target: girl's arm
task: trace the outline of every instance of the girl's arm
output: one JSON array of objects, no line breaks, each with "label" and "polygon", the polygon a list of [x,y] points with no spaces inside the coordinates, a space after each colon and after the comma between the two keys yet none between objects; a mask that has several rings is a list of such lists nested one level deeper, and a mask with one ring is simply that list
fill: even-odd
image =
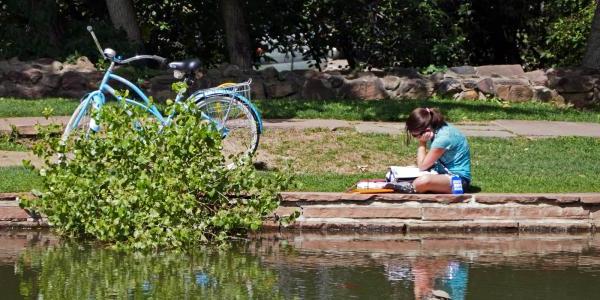
[{"label": "girl's arm", "polygon": [[425,171],[432,167],[439,158],[444,154],[445,150],[444,148],[434,148],[427,152],[426,147],[426,142],[431,138],[431,134],[429,131],[419,138],[419,145],[417,151],[417,165],[421,171]]}]

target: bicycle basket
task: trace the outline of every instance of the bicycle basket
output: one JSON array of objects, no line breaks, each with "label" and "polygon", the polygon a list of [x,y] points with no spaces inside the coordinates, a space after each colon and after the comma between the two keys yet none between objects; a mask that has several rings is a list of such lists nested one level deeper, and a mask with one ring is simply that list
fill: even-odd
[{"label": "bicycle basket", "polygon": [[207,94],[214,91],[222,91],[224,90],[228,92],[239,94],[245,97],[246,99],[251,100],[251,90],[250,85],[252,82],[251,78],[246,81],[241,83],[224,83],[216,87],[210,88],[201,91]]}]

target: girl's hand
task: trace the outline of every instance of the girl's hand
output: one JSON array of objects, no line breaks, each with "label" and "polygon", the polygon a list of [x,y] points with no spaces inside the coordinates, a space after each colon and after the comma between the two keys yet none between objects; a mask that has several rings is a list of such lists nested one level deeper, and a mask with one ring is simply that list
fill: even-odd
[{"label": "girl's hand", "polygon": [[428,141],[433,138],[433,132],[429,131],[428,131],[424,133],[419,137],[419,142],[422,144],[426,144],[427,142]]}]

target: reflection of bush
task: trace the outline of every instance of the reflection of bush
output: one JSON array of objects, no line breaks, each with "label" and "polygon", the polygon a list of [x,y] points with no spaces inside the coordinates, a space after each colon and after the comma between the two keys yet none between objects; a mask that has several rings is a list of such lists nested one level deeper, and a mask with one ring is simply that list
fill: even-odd
[{"label": "reflection of bush", "polygon": [[101,248],[77,245],[65,245],[54,248],[30,248],[22,253],[17,264],[17,274],[21,280],[20,293],[24,298],[55,299],[130,299],[134,298],[171,299],[280,299],[276,275],[260,265],[259,260],[244,253],[243,249],[233,248],[227,251],[205,248],[186,255],[179,253],[162,253],[157,255],[125,254]]}]

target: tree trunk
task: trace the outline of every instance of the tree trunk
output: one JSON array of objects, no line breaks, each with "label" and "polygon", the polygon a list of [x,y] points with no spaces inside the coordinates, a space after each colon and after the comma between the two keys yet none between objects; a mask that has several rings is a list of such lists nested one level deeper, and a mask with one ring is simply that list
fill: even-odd
[{"label": "tree trunk", "polygon": [[137,24],[135,12],[133,5],[132,0],[106,0],[106,3],[110,17],[114,27],[117,29],[123,28],[127,34],[129,41],[137,44],[142,45],[143,43],[138,23]]},{"label": "tree trunk", "polygon": [[225,27],[226,41],[230,63],[237,65],[242,69],[249,70],[252,66],[252,54],[249,35],[247,25],[244,18],[243,9],[238,0],[221,0],[221,9]]},{"label": "tree trunk", "polygon": [[586,53],[585,54],[582,62],[582,66],[595,69],[600,69],[600,0],[596,1],[596,7],[587,43]]}]

